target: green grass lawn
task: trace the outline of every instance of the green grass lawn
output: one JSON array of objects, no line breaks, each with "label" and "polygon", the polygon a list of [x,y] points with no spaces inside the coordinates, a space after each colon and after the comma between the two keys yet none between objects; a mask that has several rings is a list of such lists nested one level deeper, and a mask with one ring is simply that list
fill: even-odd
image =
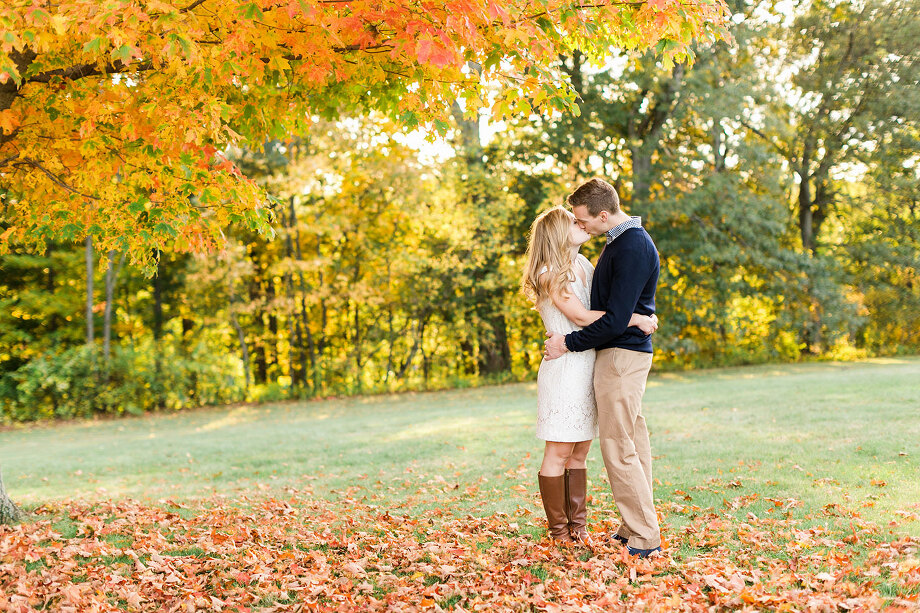
[{"label": "green grass lawn", "polygon": [[[396,506],[421,510],[434,508],[450,492],[454,512],[513,513],[521,504],[535,506],[536,478],[543,444],[534,438],[535,384],[516,384],[456,391],[256,406],[238,406],[115,420],[86,421],[12,429],[0,432],[0,467],[10,495],[25,508],[66,499],[96,500],[130,498],[184,502],[219,496],[281,495],[287,487],[325,499],[371,495]],[[842,505],[898,534],[920,535],[920,485],[920,358],[897,358],[861,362],[749,367],[652,376],[646,396],[646,415],[652,434],[657,499],[664,504],[723,507],[739,497],[757,497],[743,512],[779,510],[810,515],[829,505]],[[589,461],[596,514],[612,508],[598,449],[594,448]]]}]

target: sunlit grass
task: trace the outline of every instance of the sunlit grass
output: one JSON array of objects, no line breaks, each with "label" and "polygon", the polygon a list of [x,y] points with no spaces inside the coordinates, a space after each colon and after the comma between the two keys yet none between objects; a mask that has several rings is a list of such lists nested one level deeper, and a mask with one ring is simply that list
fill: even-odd
[{"label": "sunlit grass", "polygon": [[[535,384],[514,385],[423,394],[257,406],[241,406],[114,420],[37,426],[0,432],[0,465],[9,493],[26,508],[67,498],[104,499],[125,497],[182,502],[218,495],[230,497],[282,494],[286,488],[296,488],[302,495],[328,498],[374,496],[402,508],[431,509],[450,497],[452,513],[513,513],[523,506],[535,510],[536,477],[543,444],[534,438]],[[838,503],[897,533],[920,534],[920,522],[909,518],[920,514],[920,358],[846,363],[753,367],[657,375],[649,382],[645,410],[652,434],[657,499],[662,503],[731,509],[734,498],[756,496],[756,503],[742,512],[834,515]],[[593,513],[599,517],[613,508],[605,484],[599,450],[593,449],[589,467],[594,494]]]}]

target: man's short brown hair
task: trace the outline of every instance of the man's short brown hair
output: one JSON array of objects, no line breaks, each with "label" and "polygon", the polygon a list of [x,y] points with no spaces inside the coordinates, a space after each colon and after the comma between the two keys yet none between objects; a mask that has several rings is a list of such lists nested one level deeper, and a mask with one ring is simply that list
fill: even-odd
[{"label": "man's short brown hair", "polygon": [[612,214],[618,212],[620,208],[619,198],[615,188],[601,178],[593,178],[580,186],[567,197],[567,203],[573,208],[577,206],[585,206],[592,217],[597,217],[601,211],[606,210]]}]

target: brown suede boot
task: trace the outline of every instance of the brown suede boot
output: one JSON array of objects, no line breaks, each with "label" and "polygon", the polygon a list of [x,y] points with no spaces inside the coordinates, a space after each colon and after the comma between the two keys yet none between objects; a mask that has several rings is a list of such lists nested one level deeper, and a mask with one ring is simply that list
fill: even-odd
[{"label": "brown suede boot", "polygon": [[544,508],[547,517],[550,537],[557,541],[572,542],[568,527],[568,521],[566,514],[565,476],[548,477],[538,474],[539,487]]},{"label": "brown suede boot", "polygon": [[586,499],[586,469],[566,469],[565,475],[566,483],[566,512],[569,532],[573,540],[590,547],[592,542],[586,527],[587,516]]}]

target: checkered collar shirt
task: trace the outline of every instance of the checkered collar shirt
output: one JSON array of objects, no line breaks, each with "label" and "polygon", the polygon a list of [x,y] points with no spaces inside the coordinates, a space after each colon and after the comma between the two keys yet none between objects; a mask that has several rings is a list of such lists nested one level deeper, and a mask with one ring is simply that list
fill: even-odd
[{"label": "checkered collar shirt", "polygon": [[612,228],[606,232],[606,244],[610,244],[612,242],[624,232],[628,229],[633,228],[642,228],[641,217],[635,216],[631,216],[630,219]]}]

